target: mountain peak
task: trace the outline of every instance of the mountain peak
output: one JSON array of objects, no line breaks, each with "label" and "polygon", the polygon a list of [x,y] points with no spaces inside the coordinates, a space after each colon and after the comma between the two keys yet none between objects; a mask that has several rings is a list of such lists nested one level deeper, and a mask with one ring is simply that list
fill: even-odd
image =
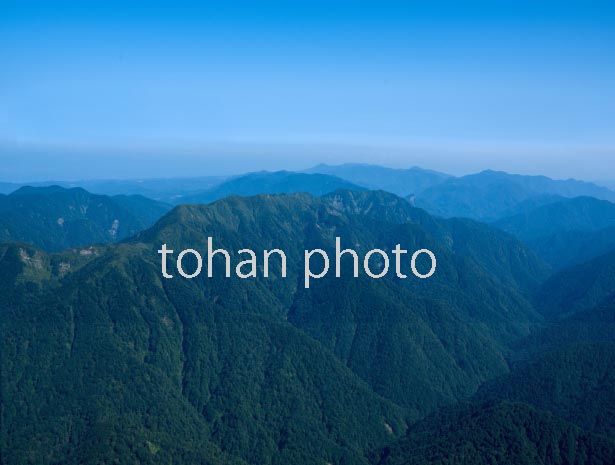
[{"label": "mountain peak", "polygon": [[80,187],[67,188],[57,185],[52,185],[50,186],[23,186],[19,188],[10,194],[10,196],[37,195],[47,195],[56,193],[79,194],[93,195],[88,192],[84,189]]}]

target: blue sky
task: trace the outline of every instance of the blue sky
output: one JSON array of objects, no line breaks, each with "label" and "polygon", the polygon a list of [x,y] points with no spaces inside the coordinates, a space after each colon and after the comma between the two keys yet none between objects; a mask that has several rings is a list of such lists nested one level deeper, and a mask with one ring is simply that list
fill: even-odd
[{"label": "blue sky", "polygon": [[4,2],[0,9],[0,179],[104,177],[134,177],[232,172],[239,165],[248,169],[303,168],[315,162],[372,161],[397,166],[419,165],[456,173],[492,168],[524,172],[541,172],[558,177],[615,178],[615,6],[610,2],[575,1],[405,2],[318,1],[184,2]]}]

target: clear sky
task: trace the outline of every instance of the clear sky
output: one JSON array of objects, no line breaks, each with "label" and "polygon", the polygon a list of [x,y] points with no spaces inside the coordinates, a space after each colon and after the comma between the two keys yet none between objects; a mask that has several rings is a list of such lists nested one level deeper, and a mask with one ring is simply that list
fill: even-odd
[{"label": "clear sky", "polygon": [[360,1],[72,2],[0,1],[0,180],[69,179],[99,177],[135,177],[227,173],[262,168],[303,168],[317,162],[379,162],[394,166],[421,166],[456,173],[492,168],[564,177],[615,178],[615,2],[607,1]]}]

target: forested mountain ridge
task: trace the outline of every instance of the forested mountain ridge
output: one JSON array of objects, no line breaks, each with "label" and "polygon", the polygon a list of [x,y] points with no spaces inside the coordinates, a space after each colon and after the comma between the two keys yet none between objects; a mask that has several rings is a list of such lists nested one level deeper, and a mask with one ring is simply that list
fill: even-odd
[{"label": "forested mountain ridge", "polygon": [[[469,219],[440,219],[387,192],[337,190],[318,198],[305,194],[233,196],[205,205],[180,205],[125,243],[79,247],[50,255],[25,244],[7,244],[0,246],[3,397],[2,459],[8,462],[81,463],[100,458],[104,449],[109,461],[204,463],[271,464],[320,462],[366,464],[372,459],[384,463],[437,463],[445,457],[504,458],[497,448],[516,443],[518,463],[609,463],[613,443],[592,433],[611,435],[608,406],[610,353],[604,343],[611,342],[609,256],[585,266],[587,280],[571,281],[574,270],[565,270],[542,283],[549,271],[541,260],[513,236]],[[303,249],[322,248],[334,257],[335,236],[361,256],[374,247],[390,252],[397,242],[407,249],[430,248],[438,257],[437,274],[426,280],[352,277],[351,261],[343,259],[342,278],[329,274],[303,289]],[[241,248],[285,250],[288,261],[288,278],[281,278],[279,265],[274,259],[268,279],[262,278],[262,262],[256,279],[224,278],[222,260],[217,260],[214,277],[180,278],[169,260],[173,280],[161,277],[159,249],[163,242],[176,251],[192,247],[204,253],[210,235],[215,246],[230,250],[233,271]],[[487,428],[500,430],[502,443],[486,449],[484,435]],[[450,418],[448,407],[471,396],[481,389],[468,406]],[[528,348],[528,359],[509,367],[521,344]],[[146,210],[150,201],[128,198],[136,210]],[[546,320],[532,306],[528,296],[541,285],[535,301]],[[446,409],[411,427],[404,437],[407,426],[440,408]],[[451,421],[464,435],[438,429]],[[550,289],[565,289],[577,296],[577,301]],[[187,257],[183,265],[189,270],[195,263]],[[559,443],[559,453],[545,452]],[[423,440],[422,450],[411,445]],[[25,414],[18,406],[31,405]]]},{"label": "forested mountain ridge", "polygon": [[53,251],[100,242],[115,242],[133,235],[150,226],[170,209],[169,205],[136,195],[132,196],[119,195],[114,197],[92,194],[80,188],[67,189],[57,186],[47,187],[22,187],[8,196],[0,195],[0,241],[19,241],[28,243],[49,251]]},{"label": "forested mountain ridge", "polygon": [[[366,455],[403,434],[408,422],[471,394],[481,383],[507,371],[506,354],[510,343],[527,333],[538,317],[514,281],[505,286],[475,260],[438,241],[421,224],[429,224],[424,212],[412,210],[422,222],[381,222],[363,213],[349,215],[331,206],[328,200],[297,194],[229,198],[207,205],[179,205],[150,228],[124,243],[82,248],[49,255],[25,245],[4,244],[0,257],[3,272],[0,316],[2,320],[3,423],[2,446],[5,462],[76,463],[100,460],[143,463],[180,462],[277,464],[288,463],[367,463]],[[314,289],[303,290],[301,276],[304,248],[322,247],[331,253],[336,234],[361,254],[376,246],[389,250],[398,241],[409,249],[431,247],[439,258],[437,274],[430,280],[352,278],[346,262],[342,279],[330,276],[314,282]],[[163,279],[157,250],[163,242],[177,251],[189,247],[203,250],[208,236],[231,253],[235,264],[238,248],[282,248],[288,255],[288,278],[279,278],[279,265],[272,263],[271,278],[240,280],[215,273],[213,277]],[[492,238],[509,258],[524,247],[497,230]],[[378,194],[364,200],[378,206]],[[25,413],[17,406],[30,405]]]},{"label": "forested mountain ridge", "polygon": [[418,224],[436,240],[454,252],[473,260],[484,270],[500,280],[504,286],[514,284],[522,291],[534,290],[550,273],[549,267],[518,240],[500,232],[494,228],[470,219],[460,218],[443,219],[432,216],[422,209],[415,207],[409,202],[394,195],[381,191],[358,192],[345,190],[340,190],[323,196],[324,200],[334,208],[350,215],[362,215],[381,221],[396,223],[404,223],[408,222]]},{"label": "forested mountain ridge", "polygon": [[[312,340],[282,320],[272,318],[264,300],[254,304],[263,312],[243,312],[239,306],[211,308],[210,303],[181,288],[188,283],[174,280],[181,290],[169,288],[143,246],[122,244],[92,254],[64,274],[53,262],[73,264],[69,250],[56,258],[22,245],[9,245],[2,248],[2,269],[14,272],[4,282],[2,303],[3,349],[3,449],[8,463],[19,462],[29,456],[39,463],[80,463],[84,460],[166,462],[173,457],[181,463],[228,463],[218,457],[219,446],[234,457],[244,456],[252,463],[302,463],[319,456],[338,463],[341,456],[349,463],[364,463],[360,450],[370,444],[374,447],[405,428],[400,409],[372,393],[369,388]],[[27,414],[13,408],[25,402],[32,406]],[[19,348],[24,342],[30,347],[24,354]],[[92,451],[91,439],[102,442]]]},{"label": "forested mountain ridge", "polygon": [[[555,276],[548,289],[565,289],[566,294],[577,296],[575,307],[589,305],[602,295],[609,295],[595,307],[577,311],[567,316],[566,298],[557,297],[557,304],[547,305],[547,320],[536,327],[531,335],[514,343],[513,362],[509,373],[484,383],[468,403],[442,409],[410,428],[406,436],[395,443],[373,453],[372,462],[380,464],[489,464],[566,464],[570,463],[607,465],[615,461],[615,411],[615,379],[612,374],[615,363],[615,299],[614,288],[604,281],[597,287],[580,279],[572,280],[571,269],[570,280]],[[589,262],[582,270],[594,270],[588,282],[592,283],[609,275],[609,259],[605,257],[597,263]],[[559,305],[560,311],[553,311]]]}]

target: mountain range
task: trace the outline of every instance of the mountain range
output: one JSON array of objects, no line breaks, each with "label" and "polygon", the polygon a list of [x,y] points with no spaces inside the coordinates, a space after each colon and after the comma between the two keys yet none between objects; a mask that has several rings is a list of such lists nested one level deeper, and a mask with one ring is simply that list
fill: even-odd
[{"label": "mountain range", "polygon": [[511,175],[507,173],[487,170],[476,174],[449,179],[422,192],[417,196],[415,204],[435,214],[446,217],[459,216],[468,217],[485,221],[492,221],[521,212],[519,208],[536,207],[550,203],[562,197],[590,196],[599,199],[615,201],[615,191],[591,183],[574,180],[555,180],[542,176]]},{"label": "mountain range", "polygon": [[9,194],[23,187],[41,187],[58,186],[68,189],[80,187],[91,193],[110,196],[119,195],[139,195],[166,203],[174,203],[184,196],[209,189],[224,182],[227,178],[223,176],[202,176],[190,178],[131,179],[124,180],[114,179],[96,179],[76,181],[56,181],[21,183],[14,183],[0,182],[0,194]]},{"label": "mountain range", "polygon": [[[81,187],[93,193],[109,195],[126,194],[138,194],[160,201],[173,204],[188,203],[206,203],[231,195],[255,195],[263,193],[285,193],[304,192],[319,195],[338,189],[354,189],[384,190],[409,199],[416,205],[436,215],[446,217],[466,217],[487,222],[494,221],[568,198],[587,196],[615,202],[615,191],[593,183],[575,180],[556,180],[543,176],[520,175],[488,170],[479,173],[458,177],[435,171],[414,167],[406,169],[395,169],[377,165],[348,163],[340,165],[321,164],[302,172],[281,171],[275,172],[266,171],[229,176],[211,176],[188,178],[129,180],[89,180],[70,182],[50,182],[29,184],[34,187],[57,185],[67,188]],[[0,183],[0,193],[10,193],[25,184]]]},{"label": "mountain range", "polygon": [[[417,169],[376,171],[368,186],[370,166],[315,167],[328,173],[261,172],[231,178],[184,193],[176,207],[141,196],[92,194],[80,188],[24,187],[0,199],[0,301],[0,463],[85,464],[111,463],[392,465],[397,464],[610,464],[615,462],[614,384],[615,338],[615,251],[606,239],[614,224],[609,191],[590,184],[487,172],[461,179]],[[437,272],[430,279],[352,276],[352,260],[343,258],[340,278],[331,273],[303,287],[303,250],[321,248],[334,256],[336,236],[361,256],[376,246],[390,254],[397,242],[410,251],[428,247],[438,258]],[[179,249],[206,250],[208,236],[229,252],[233,267],[242,248],[284,250],[287,256],[287,278],[281,278],[279,262],[272,261],[269,278],[262,277],[262,262],[255,279],[225,278],[220,260],[212,277],[163,279],[158,251],[163,242],[176,251],[169,262],[172,269]],[[572,248],[572,237],[593,238],[606,238],[592,248]],[[418,208],[421,198],[434,200],[430,208]],[[183,266],[193,270],[196,261],[186,255]],[[448,213],[462,210],[466,219]]]},{"label": "mountain range", "polygon": [[[472,393],[484,381],[507,371],[505,355],[510,342],[525,335],[538,318],[518,283],[504,278],[508,274],[482,268],[479,259],[471,259],[436,241],[419,222],[381,222],[361,212],[346,215],[348,192],[320,199],[305,194],[229,198],[204,206],[180,205],[147,230],[122,244],[98,246],[51,255],[27,246],[6,244],[2,251],[3,291],[4,399],[8,406],[35,402],[27,415],[12,407],[4,410],[4,425],[11,425],[3,447],[12,462],[35,456],[39,461],[75,463],[91,457],[91,437],[103,434],[102,447],[111,447],[108,459],[154,461],[173,456],[215,461],[220,453],[251,463],[312,463],[316,461],[367,463],[366,454],[402,434],[407,425],[440,406],[450,404]],[[376,246],[393,248],[392,237],[409,247],[430,247],[442,258],[438,276],[427,283],[363,279],[330,277],[321,280],[309,291],[298,285],[302,250],[317,245],[332,250],[336,234],[345,237],[363,251]],[[191,280],[162,278],[156,250],[162,242],[178,249],[206,243],[206,236],[216,237],[219,245],[231,251],[249,245],[256,250],[274,245],[286,251],[290,265],[287,279],[235,280],[221,276]],[[536,262],[532,269],[541,270],[540,261],[520,244],[493,229],[493,239],[508,256]],[[391,195],[383,199],[407,208],[419,218],[425,215]],[[371,198],[363,193],[363,204],[381,205],[378,193]],[[143,448],[144,453],[129,450],[128,443]]]}]

